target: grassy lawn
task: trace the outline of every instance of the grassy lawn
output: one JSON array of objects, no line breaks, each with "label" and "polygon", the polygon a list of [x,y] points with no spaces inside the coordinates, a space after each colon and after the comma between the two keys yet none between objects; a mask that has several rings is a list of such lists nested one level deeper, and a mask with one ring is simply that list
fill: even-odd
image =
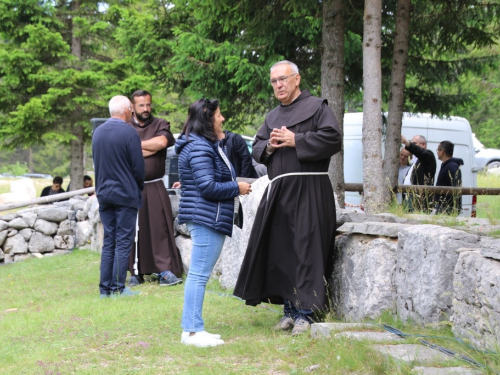
[{"label": "grassy lawn", "polygon": [[[488,218],[492,224],[496,225],[500,224],[500,196],[478,196],[477,203],[477,217],[482,218]],[[487,174],[481,173],[478,174],[477,183],[478,187],[496,188],[500,188],[500,174],[495,174],[491,173]]]},{"label": "grassy lawn", "polygon": [[[0,370],[3,374],[161,374],[303,374],[311,366],[318,366],[314,374],[410,374],[412,365],[397,363],[374,352],[366,342],[358,342],[345,339],[315,340],[308,335],[292,338],[289,333],[273,332],[270,328],[281,318],[280,307],[272,305],[249,307],[213,282],[208,285],[204,308],[204,316],[207,330],[222,335],[227,344],[214,348],[199,348],[183,346],[180,342],[181,329],[180,324],[183,300],[183,285],[163,288],[151,282],[135,288],[144,292],[139,296],[99,300],[98,295],[99,254],[86,251],[76,251],[67,255],[28,260],[17,263],[0,266],[0,284],[3,288],[0,303]],[[476,353],[458,342],[433,342],[469,356],[500,371],[498,356]],[[442,336],[452,336],[447,324],[432,329],[401,324],[386,317],[375,323],[384,321],[408,333],[431,334]],[[451,359],[447,366],[468,365]],[[416,342],[418,338],[408,338],[408,342]]]}]

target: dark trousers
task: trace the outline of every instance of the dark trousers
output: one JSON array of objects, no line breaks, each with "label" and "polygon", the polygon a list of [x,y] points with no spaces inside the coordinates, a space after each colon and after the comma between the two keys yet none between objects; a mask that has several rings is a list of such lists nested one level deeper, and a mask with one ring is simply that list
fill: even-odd
[{"label": "dark trousers", "polygon": [[101,295],[108,295],[116,292],[121,293],[125,286],[129,257],[136,230],[137,212],[136,208],[107,204],[100,204],[99,209],[100,217],[103,224],[104,234],[103,244],[101,257],[100,278],[100,282],[99,287]]}]

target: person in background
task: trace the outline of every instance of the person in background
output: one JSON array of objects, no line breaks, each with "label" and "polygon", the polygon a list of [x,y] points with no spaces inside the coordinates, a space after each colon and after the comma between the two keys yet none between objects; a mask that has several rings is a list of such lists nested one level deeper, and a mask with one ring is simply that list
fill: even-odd
[{"label": "person in background", "polygon": [[[411,155],[410,152],[405,149],[405,147],[402,147],[400,151],[399,167],[398,184],[402,185],[407,174],[410,168],[410,159]],[[397,192],[397,200],[400,205],[402,202],[402,193]]]},{"label": "person in background", "polygon": [[181,195],[178,218],[179,224],[186,223],[192,240],[191,262],[185,284],[184,303],[182,315],[182,329],[181,342],[186,345],[193,345],[199,347],[211,347],[225,344],[220,335],[208,333],[205,329],[202,311],[206,284],[220,255],[226,236],[232,235],[235,212],[239,206],[239,195],[249,194],[252,186],[246,182],[237,182],[234,169],[220,145],[218,135],[222,130],[223,117],[217,100],[200,99],[189,106],[188,117],[175,147],[176,152],[179,156],[179,172],[181,187]]},{"label": "person in background", "polygon": [[[84,175],[83,180],[83,188],[93,187],[94,186],[92,177],[88,175]],[[68,185],[66,190],[69,191],[71,191],[71,180]],[[89,197],[94,195],[94,193],[90,193],[86,195],[90,196]]]},{"label": "person in background", "polygon": [[226,130],[222,130],[218,136],[221,139],[222,147],[233,166],[237,177],[254,178],[258,178],[257,173],[252,163],[252,159],[245,141],[241,135]]},{"label": "person in background", "polygon": [[42,191],[40,197],[48,196],[65,192],[65,190],[61,187],[63,182],[63,178],[60,176],[55,176],[53,179],[53,184],[50,186],[45,187]]},{"label": "person in background", "polygon": [[[454,144],[449,141],[443,141],[438,144],[437,153],[438,158],[442,163],[438,176],[436,186],[441,186],[458,187],[462,186],[462,177],[460,168],[464,163],[462,158],[453,158],[454,148]],[[458,215],[461,211],[461,193],[444,193],[435,195],[435,206],[436,214],[441,214],[439,213]]]},{"label": "person in background", "polygon": [[[433,186],[436,169],[436,160],[432,151],[427,149],[427,142],[425,137],[421,135],[415,135],[410,142],[402,135],[401,135],[401,141],[407,151],[409,151],[413,156],[411,167],[406,176],[403,183],[405,185],[424,185]],[[406,193],[403,198],[404,203],[407,207],[408,211],[421,211],[430,213],[433,207],[434,194],[410,193]]]},{"label": "person in background", "polygon": [[403,146],[400,151],[399,168],[399,173],[398,180],[399,184],[403,184],[405,178],[410,168],[410,162],[411,152],[407,151]]},{"label": "person in background", "polygon": [[333,269],[333,259],[336,229],[336,215],[334,195],[328,172],[331,156],[341,150],[342,136],[336,119],[326,99],[315,97],[306,89],[300,90],[301,77],[297,65],[288,61],[280,61],[270,68],[270,82],[275,96],[281,104],[268,113],[254,140],[252,154],[255,159],[267,166],[270,183],[259,205],[244,258],[234,292],[236,296],[245,300],[247,305],[255,305],[264,302],[283,304],[283,315],[274,330],[292,330],[292,336],[309,331],[311,323],[323,312],[329,308],[328,285]]},{"label": "person in background", "polygon": [[170,130],[169,122],[161,118],[154,117],[151,113],[152,107],[152,95],[146,90],[137,90],[131,96],[134,112],[129,122],[130,126],[136,131],[140,138],[145,165],[145,186],[143,192],[143,205],[139,212],[139,223],[138,241],[134,246],[130,255],[129,268],[131,275],[129,282],[130,287],[144,283],[143,274],[159,274],[159,286],[171,286],[183,283],[182,277],[183,269],[181,256],[175,242],[175,236],[170,198],[163,182],[163,177],[165,173],[166,148],[175,144],[175,140]]},{"label": "person in background", "polygon": [[[93,187],[93,179],[88,175],[84,175],[84,188],[86,188]],[[90,193],[86,195],[90,196],[89,197],[94,195],[94,193]]]},{"label": "person in background", "polygon": [[99,213],[103,226],[104,234],[101,258],[99,291],[102,299],[113,295],[132,296],[140,293],[125,287],[127,272],[127,266],[136,230],[138,210],[141,206],[145,171],[140,138],[135,130],[126,123],[131,119],[133,109],[130,100],[124,96],[114,96],[109,103],[110,119],[97,128],[93,134],[92,145],[96,183],[96,194],[99,205]]}]

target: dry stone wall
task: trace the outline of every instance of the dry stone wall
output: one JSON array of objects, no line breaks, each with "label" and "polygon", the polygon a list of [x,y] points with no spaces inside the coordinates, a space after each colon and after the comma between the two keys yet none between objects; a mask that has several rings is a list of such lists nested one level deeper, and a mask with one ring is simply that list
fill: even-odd
[{"label": "dry stone wall", "polygon": [[[341,233],[336,244],[337,259],[334,273],[332,298],[335,303],[335,312],[348,321],[359,321],[367,318],[374,319],[385,310],[391,311],[403,320],[426,324],[451,320],[454,334],[478,347],[494,349],[500,344],[500,240],[435,225],[400,225],[398,230],[390,234],[395,227],[392,223],[354,223],[346,222],[338,229]],[[389,237],[373,236],[373,226],[388,226],[384,231]],[[397,246],[389,246],[397,238]]]},{"label": "dry stone wall", "polygon": [[89,202],[96,201],[96,199],[77,196],[67,201],[59,202],[49,205],[43,205],[24,209],[15,213],[0,215],[0,263],[10,263],[34,257],[38,258],[66,253],[73,248],[90,248],[92,229],[92,225],[88,219]]}]

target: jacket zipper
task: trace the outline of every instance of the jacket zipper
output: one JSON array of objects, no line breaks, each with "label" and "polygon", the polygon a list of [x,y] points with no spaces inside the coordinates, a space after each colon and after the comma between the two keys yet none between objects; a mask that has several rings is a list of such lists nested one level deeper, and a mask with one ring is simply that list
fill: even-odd
[{"label": "jacket zipper", "polygon": [[218,204],[217,210],[216,223],[219,219],[220,205],[220,201]]}]

